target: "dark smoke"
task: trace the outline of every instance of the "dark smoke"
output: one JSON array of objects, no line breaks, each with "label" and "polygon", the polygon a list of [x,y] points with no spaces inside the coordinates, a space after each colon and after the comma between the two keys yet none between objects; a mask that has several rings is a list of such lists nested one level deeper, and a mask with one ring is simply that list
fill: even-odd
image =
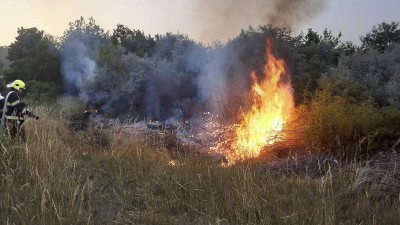
[{"label": "dark smoke", "polygon": [[274,26],[284,26],[293,29],[297,28],[323,11],[327,5],[327,0],[217,0],[198,0],[194,8],[193,20],[197,30],[197,35],[202,40],[209,42],[217,39],[225,41],[249,26],[256,26],[266,24],[271,24]]},{"label": "dark smoke", "polygon": [[310,19],[318,15],[326,6],[326,0],[275,0],[273,6],[273,10],[263,16],[266,18],[266,22],[275,26],[295,28]]}]

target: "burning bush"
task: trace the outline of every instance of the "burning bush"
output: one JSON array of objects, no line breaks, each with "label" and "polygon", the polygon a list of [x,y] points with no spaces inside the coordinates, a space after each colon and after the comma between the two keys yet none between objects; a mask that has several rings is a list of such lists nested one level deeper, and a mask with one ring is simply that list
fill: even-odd
[{"label": "burning bush", "polygon": [[242,159],[260,156],[260,151],[267,145],[271,145],[277,141],[277,137],[282,133],[285,126],[290,120],[292,111],[294,104],[293,96],[290,79],[284,60],[275,58],[271,51],[270,39],[267,42],[266,56],[267,62],[264,68],[261,81],[259,82],[256,75],[256,72],[252,72],[251,77],[253,81],[251,93],[252,101],[251,110],[243,114],[242,120],[239,126],[235,129],[236,139],[232,146],[235,152],[233,155],[234,158]]}]

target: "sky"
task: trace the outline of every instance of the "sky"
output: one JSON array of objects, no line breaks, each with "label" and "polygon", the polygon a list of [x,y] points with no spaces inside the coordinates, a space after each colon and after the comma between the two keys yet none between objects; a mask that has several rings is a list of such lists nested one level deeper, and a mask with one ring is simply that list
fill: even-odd
[{"label": "sky", "polygon": [[[227,24],[230,29],[225,31],[224,24],[220,25],[218,33],[203,29],[206,24],[200,21],[205,21],[212,24],[214,18],[207,20],[207,5],[202,7],[202,12],[198,8],[204,0],[115,0],[111,1],[97,0],[0,0],[0,46],[6,46],[14,41],[17,34],[17,28],[22,27],[26,28],[35,27],[55,36],[61,36],[68,27],[69,22],[73,22],[82,16],[86,19],[93,17],[102,28],[111,32],[119,24],[125,25],[132,29],[138,29],[143,31],[147,34],[164,34],[168,32],[179,32],[187,35],[196,41],[209,43],[217,39],[224,41],[237,35],[241,29],[245,29],[249,26],[257,26],[265,22],[259,17],[252,15],[251,8],[245,10],[246,16],[232,22],[235,25]],[[298,34],[301,30],[306,31],[308,27],[320,32],[326,27],[336,34],[341,31],[343,35],[341,40],[352,41],[359,45],[359,35],[364,35],[371,30],[373,26],[385,21],[400,21],[400,0],[326,0],[326,6],[310,17],[295,26],[293,34]],[[217,1],[234,2],[239,0],[219,0]],[[267,0],[253,0],[258,2]]]}]

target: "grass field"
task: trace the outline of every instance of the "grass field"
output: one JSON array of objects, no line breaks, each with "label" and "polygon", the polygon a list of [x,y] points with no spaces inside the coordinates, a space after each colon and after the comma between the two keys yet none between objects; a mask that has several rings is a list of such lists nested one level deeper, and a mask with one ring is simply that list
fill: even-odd
[{"label": "grass field", "polygon": [[30,121],[26,123],[27,139],[25,144],[15,144],[2,137],[0,155],[0,224],[297,224],[400,224],[400,183],[397,153],[384,154],[368,162],[352,161],[340,162],[338,166],[330,166],[319,175],[310,174],[306,171],[294,173],[281,173],[268,170],[262,161],[246,161],[226,168],[207,159],[188,154],[176,155],[172,158],[170,153],[163,144],[155,139],[139,133],[123,133],[95,128],[77,132],[70,130],[66,122],[42,109],[39,113],[43,117],[38,121]]}]

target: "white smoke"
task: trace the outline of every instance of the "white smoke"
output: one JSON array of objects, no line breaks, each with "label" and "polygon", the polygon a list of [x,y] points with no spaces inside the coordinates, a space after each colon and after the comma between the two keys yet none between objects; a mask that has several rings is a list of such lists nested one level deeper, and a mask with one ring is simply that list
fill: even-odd
[{"label": "white smoke", "polygon": [[84,85],[89,81],[93,79],[95,75],[96,66],[96,62],[89,57],[87,48],[80,40],[76,40],[65,43],[62,53],[62,63],[61,68],[63,77],[64,77],[67,94],[78,94],[82,100],[87,101],[87,96],[83,90]]},{"label": "white smoke", "polygon": [[[226,78],[224,75],[226,72],[226,64],[228,59],[227,56],[228,54],[224,51],[218,50],[213,53],[206,56],[209,57],[208,62],[202,69],[201,74],[198,79],[198,85],[199,97],[203,100],[210,100],[213,96],[217,95],[225,100],[227,91],[226,88],[227,84],[226,82]],[[218,93],[215,92],[218,90]]]}]

